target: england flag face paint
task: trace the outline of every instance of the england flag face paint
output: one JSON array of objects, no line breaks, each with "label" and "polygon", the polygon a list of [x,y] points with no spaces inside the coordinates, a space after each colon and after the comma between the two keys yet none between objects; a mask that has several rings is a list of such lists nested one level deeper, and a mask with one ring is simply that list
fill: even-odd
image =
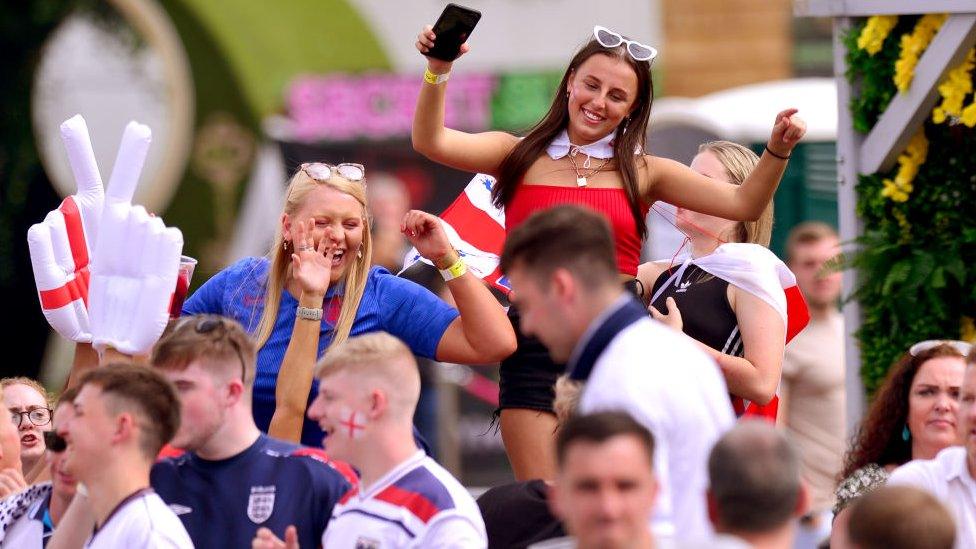
[{"label": "england flag face paint", "polygon": [[363,438],[368,421],[365,413],[357,411],[346,405],[342,405],[339,410],[339,416],[336,418],[335,427],[330,435],[335,436],[339,436],[355,440]]}]

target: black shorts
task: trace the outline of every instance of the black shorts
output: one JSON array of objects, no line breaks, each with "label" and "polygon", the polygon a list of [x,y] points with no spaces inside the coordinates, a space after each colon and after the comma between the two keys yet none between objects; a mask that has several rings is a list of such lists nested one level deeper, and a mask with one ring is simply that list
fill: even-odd
[{"label": "black shorts", "polygon": [[513,354],[501,361],[500,370],[499,409],[514,408],[530,409],[554,413],[553,402],[555,395],[555,381],[566,369],[565,364],[558,364],[553,362],[546,347],[537,338],[524,336],[520,329],[520,316],[515,305],[509,308],[508,315],[517,336],[517,348]]},{"label": "black shorts", "polygon": [[[510,408],[521,408],[554,413],[553,403],[555,396],[555,382],[566,370],[566,365],[553,362],[546,347],[536,338],[523,335],[520,329],[520,316],[516,306],[512,305],[507,313],[517,335],[517,348],[513,354],[501,361],[500,368],[499,410]],[[627,290],[639,297],[642,291],[637,280],[631,280],[624,284]]]}]

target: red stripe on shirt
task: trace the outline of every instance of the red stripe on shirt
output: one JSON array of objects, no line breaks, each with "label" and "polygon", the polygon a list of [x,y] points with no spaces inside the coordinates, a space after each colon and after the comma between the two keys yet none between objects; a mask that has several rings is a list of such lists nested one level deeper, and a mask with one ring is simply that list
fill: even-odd
[{"label": "red stripe on shirt", "polygon": [[421,494],[405,490],[394,485],[387,488],[375,496],[375,499],[387,502],[405,508],[422,521],[426,523],[441,510],[427,498]]}]

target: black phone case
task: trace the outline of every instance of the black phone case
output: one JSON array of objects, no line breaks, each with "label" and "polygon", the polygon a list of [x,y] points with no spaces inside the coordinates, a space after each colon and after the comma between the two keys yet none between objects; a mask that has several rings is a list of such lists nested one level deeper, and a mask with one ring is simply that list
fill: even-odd
[{"label": "black phone case", "polygon": [[444,61],[454,61],[458,56],[460,47],[468,38],[481,17],[481,12],[466,7],[451,3],[444,10],[433,27],[436,38],[433,46],[425,55]]}]

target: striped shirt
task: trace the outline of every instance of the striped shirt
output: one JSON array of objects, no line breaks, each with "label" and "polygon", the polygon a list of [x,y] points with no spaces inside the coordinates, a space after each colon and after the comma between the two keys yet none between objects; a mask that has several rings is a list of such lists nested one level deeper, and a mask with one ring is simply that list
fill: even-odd
[{"label": "striped shirt", "polygon": [[487,548],[485,527],[478,507],[473,499],[458,481],[432,459],[419,451],[361,492],[354,489],[344,496],[334,508],[332,517],[322,538],[322,546],[333,549],[442,548]]}]

